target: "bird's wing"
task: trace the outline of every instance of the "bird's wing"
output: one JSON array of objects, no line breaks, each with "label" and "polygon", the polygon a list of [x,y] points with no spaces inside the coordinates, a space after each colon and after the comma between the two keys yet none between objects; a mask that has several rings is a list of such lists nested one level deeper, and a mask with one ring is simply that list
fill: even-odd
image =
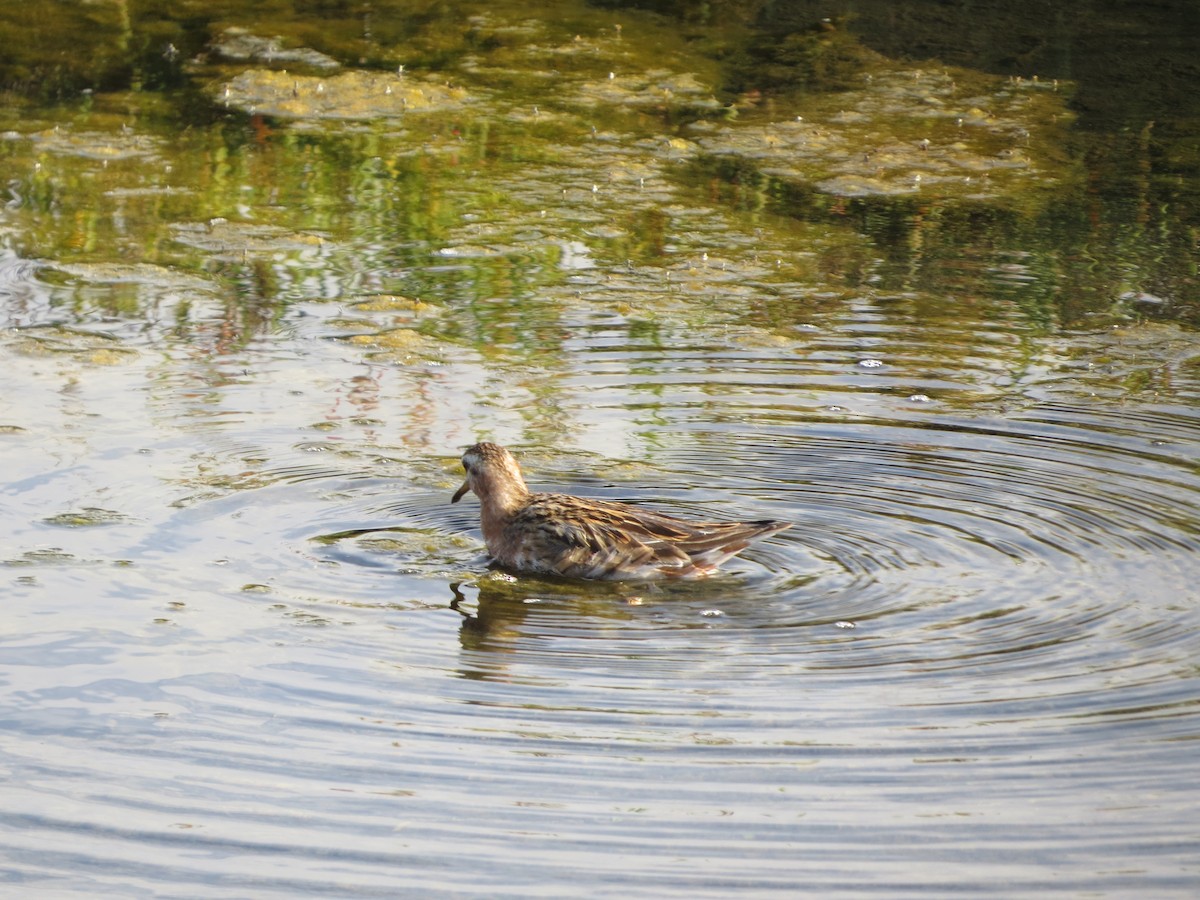
[{"label": "bird's wing", "polygon": [[657,569],[666,574],[690,574],[699,570],[709,570],[747,546],[754,537],[786,527],[784,523],[766,521],[747,523],[692,523],[624,504],[555,494],[535,494],[509,525],[540,542],[540,556],[562,561],[554,568],[562,574],[582,574],[586,577],[609,577],[616,572]]},{"label": "bird's wing", "polygon": [[509,526],[537,534],[563,552],[577,551],[582,554],[598,554],[615,557],[628,555],[643,563],[659,558],[665,563],[681,564],[687,561],[687,554],[674,545],[692,536],[683,524],[667,518],[652,524],[634,508],[602,501],[552,494],[534,495]]}]

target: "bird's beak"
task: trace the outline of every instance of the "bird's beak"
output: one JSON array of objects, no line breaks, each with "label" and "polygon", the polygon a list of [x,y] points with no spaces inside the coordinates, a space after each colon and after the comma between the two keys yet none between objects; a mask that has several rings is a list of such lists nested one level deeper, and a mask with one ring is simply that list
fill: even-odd
[{"label": "bird's beak", "polygon": [[455,493],[451,499],[451,503],[457,503],[470,489],[469,480],[463,482],[463,484]]}]

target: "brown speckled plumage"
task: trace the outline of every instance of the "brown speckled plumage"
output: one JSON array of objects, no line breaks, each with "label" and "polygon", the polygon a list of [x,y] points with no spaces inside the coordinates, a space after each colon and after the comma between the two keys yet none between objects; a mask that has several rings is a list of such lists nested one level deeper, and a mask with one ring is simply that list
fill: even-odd
[{"label": "brown speckled plumage", "polygon": [[771,520],[749,522],[693,523],[621,503],[581,498],[562,494],[529,492],[515,458],[502,446],[486,442],[471,446],[462,457],[467,479],[451,500],[456,503],[468,490],[480,496],[482,533],[489,552],[498,564],[515,571],[591,579],[630,580],[704,577],[759,538],[789,528],[789,523]]}]

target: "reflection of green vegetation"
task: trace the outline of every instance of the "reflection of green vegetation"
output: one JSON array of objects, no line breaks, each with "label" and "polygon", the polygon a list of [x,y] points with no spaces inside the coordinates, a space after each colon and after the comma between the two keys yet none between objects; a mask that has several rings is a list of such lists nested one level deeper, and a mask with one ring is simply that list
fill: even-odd
[{"label": "reflection of green vegetation", "polygon": [[[291,305],[393,293],[418,299],[432,311],[403,321],[363,308],[358,318],[330,316],[327,333],[372,360],[434,364],[465,351],[506,373],[481,389],[484,405],[528,395],[530,427],[554,434],[566,427],[554,373],[571,368],[564,352],[588,322],[619,315],[626,338],[647,351],[637,390],[662,395],[655,368],[680,334],[742,348],[792,348],[797,325],[844,308],[849,298],[893,293],[917,297],[898,322],[957,317],[959,336],[1016,310],[1025,333],[1042,334],[1064,325],[1156,316],[1195,319],[1195,189],[1154,175],[1161,160],[1191,166],[1188,134],[1132,133],[1110,147],[1072,134],[1064,89],[931,67],[900,69],[857,47],[850,30],[824,25],[742,45],[754,65],[699,59],[679,34],[656,23],[571,7],[576,20],[541,23],[490,6],[451,8],[431,0],[320,4],[320,10],[285,0],[249,11],[242,3],[186,1],[174,4],[103,5],[88,13],[56,3],[0,14],[0,27],[17,42],[35,25],[44,33],[15,52],[2,80],[18,87],[41,79],[43,95],[124,81],[132,90],[79,97],[73,106],[41,109],[28,101],[1,114],[0,163],[12,201],[3,212],[7,240],[19,254],[56,262],[42,277],[60,310],[132,319],[170,303],[178,338],[224,352],[282,324]],[[263,45],[313,49],[342,60],[342,74],[298,74],[221,55],[219,40],[234,25],[264,36]],[[729,34],[704,36],[705,16],[689,16],[689,35],[708,51],[744,40],[752,11],[722,5],[711,21],[740,23]],[[1084,172],[1117,169],[1120,196],[1097,194]],[[723,83],[758,90],[726,109],[715,97]],[[420,84],[438,86],[437,104],[395,101]],[[149,267],[132,276],[98,268],[116,262]],[[833,98],[794,90],[817,85],[844,89]],[[410,68],[436,60],[447,67],[433,78]],[[1159,305],[1120,299],[1143,292],[1166,298]],[[944,351],[967,358],[975,349],[964,342]],[[28,336],[22,349],[45,353],[45,343]],[[1025,365],[1025,347],[1012,351],[1011,369]],[[196,279],[182,285],[164,274],[182,272]]]},{"label": "reflection of green vegetation", "polygon": [[727,84],[731,90],[738,93],[749,90],[770,90],[806,88],[821,90],[843,90],[859,84],[861,72],[878,61],[877,55],[868,50],[848,31],[832,20],[825,19],[800,30],[783,33],[751,33],[735,58]]},{"label": "reflection of green vegetation", "polygon": [[74,0],[41,0],[35,3],[0,3],[0,44],[6,51],[0,62],[0,88],[15,88],[46,99],[67,96],[86,88],[113,90],[135,85],[156,88],[180,84],[186,65],[229,27],[242,26],[279,38],[282,47],[311,47],[341,59],[394,68],[399,63],[435,65],[469,46],[473,29],[462,7],[435,0],[375,0],[370,5],[339,0],[314,4],[290,0],[248,4],[239,0],[115,0],[99,3],[81,3]]},{"label": "reflection of green vegetation", "polygon": [[109,89],[126,84],[131,75],[129,52],[130,27],[127,2],[88,4],[47,0],[39,3],[6,3],[0,6],[0,45],[5,51],[0,57],[0,88],[28,91],[47,99],[91,87]]}]

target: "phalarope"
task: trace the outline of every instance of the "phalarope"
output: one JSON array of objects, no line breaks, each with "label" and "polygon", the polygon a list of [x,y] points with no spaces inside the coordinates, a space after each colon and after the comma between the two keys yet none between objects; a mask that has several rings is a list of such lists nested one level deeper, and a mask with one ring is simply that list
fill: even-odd
[{"label": "phalarope", "polygon": [[468,448],[461,459],[467,477],[450,502],[456,503],[470,490],[480,498],[482,532],[489,553],[500,566],[519,572],[556,575],[586,579],[633,580],[704,577],[759,538],[790,528],[790,523],[773,520],[692,523],[622,503],[576,497],[563,494],[530,492],[514,457],[504,447],[486,441]]}]

